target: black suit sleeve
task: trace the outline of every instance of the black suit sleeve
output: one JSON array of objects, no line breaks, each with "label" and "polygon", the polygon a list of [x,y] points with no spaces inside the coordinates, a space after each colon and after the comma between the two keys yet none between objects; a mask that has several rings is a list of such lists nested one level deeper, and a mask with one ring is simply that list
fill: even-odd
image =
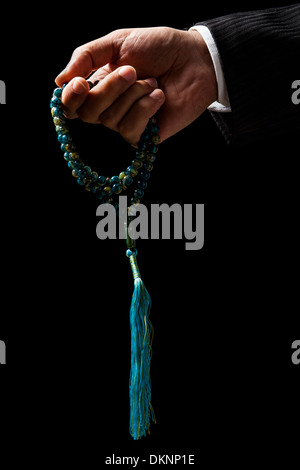
[{"label": "black suit sleeve", "polygon": [[300,105],[293,104],[291,97],[293,92],[292,83],[296,80],[300,80],[300,4],[295,4],[288,7],[275,8],[259,11],[237,13],[199,23],[208,27],[216,43],[220,56],[230,101],[232,113],[221,113],[211,112],[228,142],[237,144],[251,142],[285,133],[300,130]]}]

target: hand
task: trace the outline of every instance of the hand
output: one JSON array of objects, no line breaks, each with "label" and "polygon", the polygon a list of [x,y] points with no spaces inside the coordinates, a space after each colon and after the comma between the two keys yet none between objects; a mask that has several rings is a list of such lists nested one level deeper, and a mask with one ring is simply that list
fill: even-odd
[{"label": "hand", "polygon": [[[191,123],[204,112],[211,103],[217,99],[217,87],[214,69],[209,52],[201,35],[196,31],[182,31],[166,27],[117,30],[101,38],[81,46],[75,50],[67,67],[55,80],[58,86],[70,81],[64,90],[62,100],[66,114],[69,118],[78,116],[85,121],[95,123],[100,122],[120,132],[122,136],[132,144],[136,144],[150,117],[157,112],[161,141],[165,140]],[[86,77],[91,81],[100,80],[90,92]],[[148,77],[155,77],[156,81]]]}]

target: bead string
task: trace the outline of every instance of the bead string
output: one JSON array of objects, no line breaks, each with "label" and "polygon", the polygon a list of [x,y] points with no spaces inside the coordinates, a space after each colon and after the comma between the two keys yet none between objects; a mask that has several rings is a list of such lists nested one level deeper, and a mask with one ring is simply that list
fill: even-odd
[{"label": "bead string", "polygon": [[[117,176],[107,177],[100,175],[94,171],[82,161],[72,139],[66,118],[63,113],[63,109],[61,100],[63,88],[56,88],[53,93],[50,103],[51,112],[57,135],[57,139],[61,145],[61,149],[64,153],[64,159],[68,162],[68,166],[72,171],[72,175],[77,179],[77,183],[92,193],[103,203],[111,203],[118,209],[118,204],[114,198],[122,192],[127,190],[132,184],[133,186],[133,194],[130,200],[130,204],[138,204],[144,195],[144,191],[147,186],[156,156],[160,139],[158,133],[158,128],[155,117],[150,118],[145,130],[140,139],[135,157],[125,171],[123,171]],[[135,186],[133,184],[138,174],[140,176]],[[90,84],[91,87],[96,84]]]}]

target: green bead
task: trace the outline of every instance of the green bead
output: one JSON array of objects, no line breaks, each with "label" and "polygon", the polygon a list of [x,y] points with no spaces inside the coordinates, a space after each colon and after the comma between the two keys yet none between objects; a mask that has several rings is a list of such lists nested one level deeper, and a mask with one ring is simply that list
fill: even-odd
[{"label": "green bead", "polygon": [[65,119],[62,117],[55,116],[53,119],[53,122],[55,126],[63,126],[61,125],[65,124]]},{"label": "green bead", "polygon": [[56,129],[55,127],[57,133],[60,134],[62,134],[63,135],[68,133],[69,131],[65,126],[61,125],[56,125]]},{"label": "green bead", "polygon": [[156,160],[156,156],[149,153],[148,155],[147,153],[147,161],[151,162],[152,163]]},{"label": "green bead", "polygon": [[148,162],[145,162],[144,167],[148,172],[149,170],[149,172],[153,170],[153,164],[151,162],[147,161]]},{"label": "green bead", "polygon": [[145,152],[140,151],[142,152],[137,152],[136,155],[136,159],[141,160],[145,159],[146,155]]},{"label": "green bead", "polygon": [[133,177],[137,176],[138,172],[133,166],[129,166],[126,170],[126,174],[131,176]]},{"label": "green bead", "polygon": [[69,155],[70,159],[74,160],[78,160],[79,158],[79,154],[76,152],[70,152]]},{"label": "green bead", "polygon": [[136,159],[132,161],[132,165],[135,169],[139,169],[142,168],[143,164],[143,162],[137,159]]},{"label": "green bead", "polygon": [[92,171],[90,167],[86,165],[85,167],[84,165],[84,168],[86,171],[89,177],[91,175],[91,171]]}]

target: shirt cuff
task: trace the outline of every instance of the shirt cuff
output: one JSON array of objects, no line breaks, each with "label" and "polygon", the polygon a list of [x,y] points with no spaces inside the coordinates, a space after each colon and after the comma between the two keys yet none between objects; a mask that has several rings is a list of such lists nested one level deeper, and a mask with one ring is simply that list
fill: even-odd
[{"label": "shirt cuff", "polygon": [[225,80],[221,64],[219,53],[215,42],[207,26],[201,25],[196,25],[192,27],[191,26],[190,30],[197,30],[202,36],[206,44],[211,56],[215,71],[217,84],[218,88],[218,101],[213,102],[208,108],[210,111],[223,112],[229,112],[231,111],[229,99]]}]

